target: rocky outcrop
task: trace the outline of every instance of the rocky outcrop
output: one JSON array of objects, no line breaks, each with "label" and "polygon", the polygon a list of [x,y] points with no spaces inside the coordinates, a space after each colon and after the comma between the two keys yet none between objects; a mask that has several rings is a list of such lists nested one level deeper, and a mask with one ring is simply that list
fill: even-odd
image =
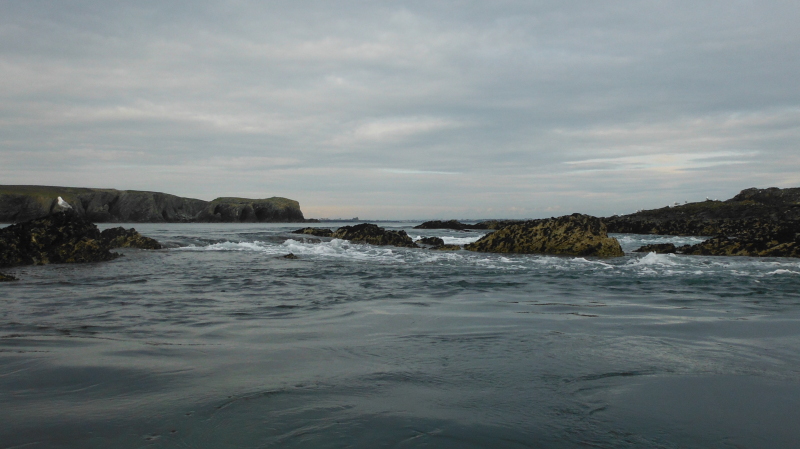
[{"label": "rocky outcrop", "polygon": [[442,244],[444,245],[435,246],[430,248],[431,250],[446,251],[455,251],[460,250],[463,248],[459,245],[449,244]]},{"label": "rocky outcrop", "polygon": [[4,273],[0,273],[0,282],[9,282],[18,280],[18,279],[12,276],[3,274]]},{"label": "rocky outcrop", "polygon": [[428,221],[414,227],[414,229],[447,229],[463,231],[472,230],[496,230],[514,224],[522,222],[521,220],[490,220],[479,222],[475,224],[468,224],[462,223],[456,220],[451,220],[445,221],[435,220],[433,221]]},{"label": "rocky outcrop", "polygon": [[465,246],[467,250],[485,252],[535,254],[534,253],[562,255],[610,257],[624,256],[619,241],[607,235],[606,227],[599,218],[580,214],[573,214],[568,216],[539,220],[532,220],[507,226],[485,236],[473,243]]},{"label": "rocky outcrop", "polygon": [[424,237],[415,242],[419,245],[420,244],[432,246],[442,246],[445,244],[443,240],[443,239],[436,237]]},{"label": "rocky outcrop", "polygon": [[433,221],[428,221],[414,227],[414,229],[437,229],[464,230],[475,229],[474,225],[470,225],[462,223],[456,220],[451,220],[445,221],[435,220]]},{"label": "rocky outcrop", "polygon": [[676,248],[674,244],[670,243],[663,244],[655,244],[645,245],[635,250],[634,252],[654,252],[658,254],[672,254],[676,253]]},{"label": "rocky outcrop", "polygon": [[762,189],[750,188],[742,191],[731,199],[724,201],[710,200],[651,210],[646,210],[627,215],[603,218],[610,232],[646,234],[677,235],[720,235],[735,236],[757,229],[762,234],[786,223],[800,221],[800,188],[779,189],[775,188]]},{"label": "rocky outcrop", "polygon": [[161,249],[162,245],[154,239],[147,237],[141,235],[133,228],[127,230],[121,227],[117,227],[104,230],[101,232],[100,236],[104,244],[110,248],[119,248],[126,247],[142,249]]},{"label": "rocky outcrop", "polygon": [[800,239],[794,241],[782,242],[766,239],[750,240],[750,241],[737,238],[732,238],[724,236],[718,236],[695,245],[687,245],[677,248],[678,253],[689,255],[734,256],[767,257],[800,257]]},{"label": "rocky outcrop", "polygon": [[106,261],[116,258],[118,254],[110,252],[108,246],[103,242],[100,232],[93,223],[73,212],[61,212],[44,218],[16,224],[0,229],[0,267],[24,265],[37,265],[53,263],[77,263]]},{"label": "rocky outcrop", "polygon": [[297,234],[311,235],[319,237],[331,237],[333,233],[332,229],[323,228],[305,227],[291,232]]},{"label": "rocky outcrop", "polygon": [[338,229],[332,234],[332,237],[359,243],[366,243],[376,245],[388,245],[400,247],[418,247],[404,230],[396,231],[386,230],[374,224],[365,223],[354,226],[345,226]]},{"label": "rocky outcrop", "polygon": [[84,217],[93,222],[298,222],[305,221],[297,201],[276,197],[265,199],[219,198],[211,202],[156,192],[41,186],[0,186],[0,222],[14,223],[44,217],[60,210],[56,200],[60,195],[80,217]]}]

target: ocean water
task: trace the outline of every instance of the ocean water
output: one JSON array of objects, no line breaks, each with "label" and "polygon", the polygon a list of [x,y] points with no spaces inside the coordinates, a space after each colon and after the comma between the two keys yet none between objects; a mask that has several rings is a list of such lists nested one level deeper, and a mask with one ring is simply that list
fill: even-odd
[{"label": "ocean water", "polygon": [[[162,251],[121,250],[125,256],[108,263],[27,267],[3,270],[20,278],[20,282],[0,284],[0,448],[797,448],[800,438],[800,260],[684,256],[630,253],[641,244],[659,242],[692,243],[702,238],[618,235],[627,256],[614,259],[449,252],[374,246],[289,234],[298,224],[139,224],[131,226],[169,246]],[[483,232],[412,230],[413,223],[382,223],[386,228],[407,230],[410,236],[441,236],[447,244],[475,241]],[[300,258],[295,261],[279,257],[291,252]]]}]

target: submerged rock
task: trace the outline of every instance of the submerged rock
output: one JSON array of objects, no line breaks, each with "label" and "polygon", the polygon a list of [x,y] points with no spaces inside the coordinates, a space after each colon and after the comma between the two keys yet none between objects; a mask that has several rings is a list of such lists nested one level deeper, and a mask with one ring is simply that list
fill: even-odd
[{"label": "submerged rock", "polygon": [[414,229],[441,229],[460,230],[464,230],[473,229],[472,225],[468,225],[455,220],[442,221],[438,220],[434,220],[432,221],[428,221],[414,227]]},{"label": "submerged rock", "polygon": [[295,234],[300,234],[311,235],[321,237],[331,237],[333,233],[332,229],[323,228],[305,227],[291,232]]},{"label": "submerged rock", "polygon": [[392,231],[381,228],[374,224],[365,223],[354,226],[345,226],[338,229],[332,234],[332,237],[359,243],[366,243],[376,245],[388,245],[400,247],[418,247],[404,230]]},{"label": "submerged rock", "polygon": [[288,254],[281,256],[280,257],[280,258],[294,260],[298,259],[300,258],[292,253],[288,253]]},{"label": "submerged rock", "polygon": [[0,273],[0,282],[9,282],[18,280],[18,279],[12,276],[3,274],[4,273]]},{"label": "submerged rock", "polygon": [[143,249],[161,249],[162,245],[157,241],[151,238],[143,236],[133,228],[127,230],[121,227],[118,227],[105,230],[101,232],[101,237],[104,243],[110,248],[114,248],[127,247]]},{"label": "submerged rock", "polygon": [[658,254],[672,254],[676,253],[676,248],[674,244],[670,243],[666,243],[662,244],[655,244],[645,245],[635,250],[634,252],[654,252]]},{"label": "submerged rock", "polygon": [[42,218],[12,225],[0,230],[0,266],[37,265],[52,263],[76,263],[106,261],[118,257],[117,253],[111,253],[101,237],[101,233],[93,223],[71,211],[55,214]]},{"label": "submerged rock", "polygon": [[527,254],[536,253],[560,255],[610,257],[624,256],[619,241],[607,235],[606,227],[599,218],[581,214],[572,215],[540,220],[532,220],[507,226],[485,236],[473,243],[466,245],[465,249],[472,251],[506,253],[522,253]]}]

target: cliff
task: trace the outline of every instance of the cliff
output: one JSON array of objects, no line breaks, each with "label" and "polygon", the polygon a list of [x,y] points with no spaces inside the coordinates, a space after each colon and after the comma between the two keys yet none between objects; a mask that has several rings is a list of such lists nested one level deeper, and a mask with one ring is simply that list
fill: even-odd
[{"label": "cliff", "polygon": [[10,223],[26,221],[47,216],[60,210],[56,200],[60,196],[71,205],[77,215],[93,222],[303,222],[304,218],[297,201],[276,197],[265,199],[219,198],[210,202],[198,199],[186,198],[159,192],[46,186],[0,186],[0,222]]}]

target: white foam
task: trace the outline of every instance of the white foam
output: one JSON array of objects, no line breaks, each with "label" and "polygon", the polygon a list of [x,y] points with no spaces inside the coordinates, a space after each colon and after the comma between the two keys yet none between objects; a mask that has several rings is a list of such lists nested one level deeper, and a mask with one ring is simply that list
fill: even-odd
[{"label": "white foam", "polygon": [[771,272],[765,273],[765,275],[774,275],[791,274],[795,274],[800,275],[800,272],[784,269],[778,269]]},{"label": "white foam", "polygon": [[628,265],[641,266],[652,266],[650,265],[673,266],[678,263],[674,260],[677,256],[673,254],[658,254],[654,252],[651,252],[639,259],[630,261]]}]

